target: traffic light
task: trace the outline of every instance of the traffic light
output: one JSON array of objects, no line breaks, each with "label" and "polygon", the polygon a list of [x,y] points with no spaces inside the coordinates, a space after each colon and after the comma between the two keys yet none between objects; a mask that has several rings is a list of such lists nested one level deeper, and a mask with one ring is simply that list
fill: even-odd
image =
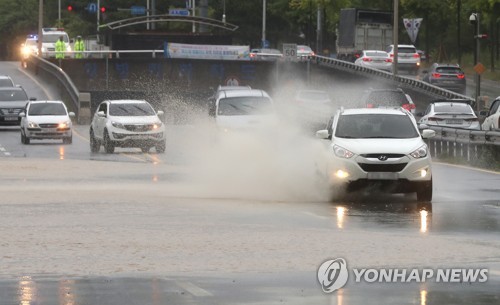
[{"label": "traffic light", "polygon": [[100,8],[100,12],[103,13],[107,12],[106,11],[106,7],[105,6],[101,6]]},{"label": "traffic light", "polygon": [[73,10],[73,6],[72,5],[68,5],[67,8],[68,12],[72,12]]}]

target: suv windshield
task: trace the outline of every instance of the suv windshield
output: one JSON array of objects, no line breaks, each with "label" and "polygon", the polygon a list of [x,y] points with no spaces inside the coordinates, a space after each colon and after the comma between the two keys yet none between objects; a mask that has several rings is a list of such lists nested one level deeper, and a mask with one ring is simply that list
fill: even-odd
[{"label": "suv windshield", "polygon": [[59,37],[63,36],[63,41],[66,43],[70,42],[69,41],[69,39],[67,35],[55,34],[43,34],[43,42],[46,43],[54,43],[58,41]]},{"label": "suv windshield", "polygon": [[398,47],[398,53],[407,53],[405,54],[412,53],[416,53],[416,49],[411,47]]},{"label": "suv windshield", "polygon": [[408,116],[396,114],[355,114],[353,115],[341,115],[339,118],[335,134],[336,137],[343,138],[414,138],[419,136],[419,134]]},{"label": "suv windshield", "polygon": [[64,106],[62,104],[58,103],[36,103],[30,105],[28,114],[36,116],[37,115],[67,115],[66,110]]},{"label": "suv windshield", "polygon": [[248,97],[247,95],[243,97],[235,97],[220,99],[219,101],[218,114],[230,116],[231,115],[248,115],[263,114],[267,114],[272,112],[272,104],[269,98],[265,97],[254,96]]},{"label": "suv windshield", "polygon": [[114,104],[110,104],[109,113],[112,116],[152,116],[157,114],[155,112],[149,104],[145,103],[124,103]]},{"label": "suv windshield", "polygon": [[26,94],[23,90],[4,90],[0,91],[0,101],[27,101],[28,99],[27,95]]}]

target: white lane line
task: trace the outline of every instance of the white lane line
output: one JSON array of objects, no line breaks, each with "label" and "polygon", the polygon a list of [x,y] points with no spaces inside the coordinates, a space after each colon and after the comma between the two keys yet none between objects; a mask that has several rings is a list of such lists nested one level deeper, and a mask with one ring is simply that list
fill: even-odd
[{"label": "white lane line", "polygon": [[4,147],[0,146],[0,152],[4,152],[2,153],[6,156],[10,156],[11,154],[11,153],[7,151]]},{"label": "white lane line", "polygon": [[184,282],[176,282],[177,285],[188,292],[194,296],[198,297],[202,297],[213,296],[213,294],[208,291],[201,288],[197,286],[190,282],[186,282],[182,281]]},{"label": "white lane line", "polygon": [[7,156],[11,156],[11,154],[12,153],[8,152],[3,153]]},{"label": "white lane line", "polygon": [[306,211],[303,211],[304,214],[310,216],[321,219],[329,219],[329,217],[323,216],[318,215],[314,213]]},{"label": "white lane line", "polygon": [[5,148],[1,147],[0,146],[0,151],[4,152],[7,150]]}]

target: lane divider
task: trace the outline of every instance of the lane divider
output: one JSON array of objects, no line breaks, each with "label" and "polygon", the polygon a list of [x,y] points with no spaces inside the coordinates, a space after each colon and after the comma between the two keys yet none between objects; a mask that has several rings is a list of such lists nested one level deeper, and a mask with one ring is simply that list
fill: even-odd
[{"label": "lane divider", "polygon": [[0,146],[0,152],[1,152],[6,156],[11,156],[11,153],[7,151],[4,147]]}]

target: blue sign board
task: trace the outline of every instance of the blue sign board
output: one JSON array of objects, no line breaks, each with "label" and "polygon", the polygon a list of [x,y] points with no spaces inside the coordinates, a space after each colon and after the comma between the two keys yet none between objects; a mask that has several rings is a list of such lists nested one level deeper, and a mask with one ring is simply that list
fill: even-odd
[{"label": "blue sign board", "polygon": [[98,9],[96,3],[88,3],[87,8],[86,8],[89,13],[96,13]]},{"label": "blue sign board", "polygon": [[190,14],[189,10],[185,9],[169,9],[169,15],[185,16],[189,16]]},{"label": "blue sign board", "polygon": [[269,48],[270,46],[270,42],[267,40],[263,40],[262,43],[262,48]]},{"label": "blue sign board", "polygon": [[135,6],[131,6],[130,10],[132,15],[145,15],[146,13],[146,7],[142,6],[138,6],[134,5]]}]

